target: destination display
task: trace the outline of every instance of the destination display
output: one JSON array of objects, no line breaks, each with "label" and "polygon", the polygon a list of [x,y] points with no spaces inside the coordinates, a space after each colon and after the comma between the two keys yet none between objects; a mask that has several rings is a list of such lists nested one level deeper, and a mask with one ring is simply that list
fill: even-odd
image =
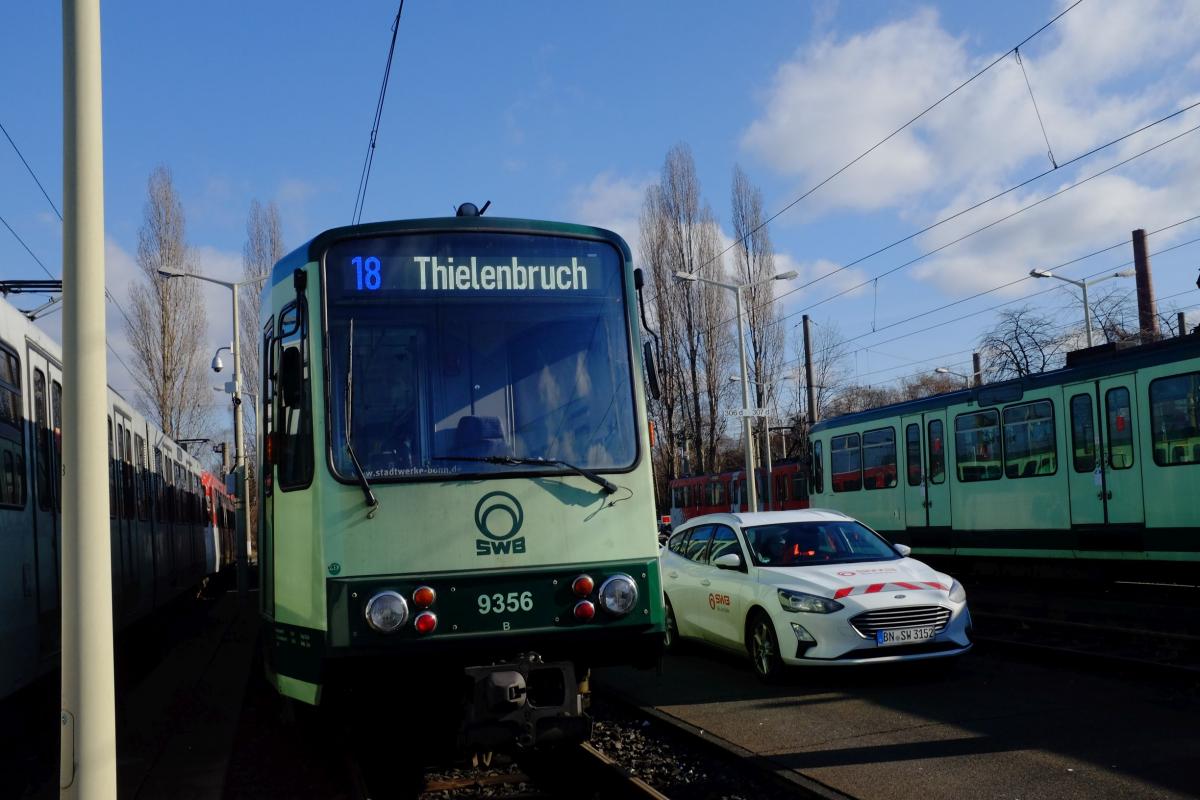
[{"label": "destination display", "polygon": [[616,251],[606,243],[548,237],[458,234],[433,237],[418,235],[349,241],[332,246],[326,256],[326,272],[331,291],[344,297],[370,298],[374,296],[550,296],[569,297],[620,296],[620,269]]}]

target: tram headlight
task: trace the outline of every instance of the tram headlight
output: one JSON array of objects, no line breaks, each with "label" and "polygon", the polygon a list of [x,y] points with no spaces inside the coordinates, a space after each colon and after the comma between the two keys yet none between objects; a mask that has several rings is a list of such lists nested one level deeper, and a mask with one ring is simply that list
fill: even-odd
[{"label": "tram headlight", "polygon": [[405,624],[409,617],[409,609],[406,600],[398,592],[390,590],[384,590],[372,596],[365,606],[364,615],[369,626],[376,631],[387,634],[395,632]]},{"label": "tram headlight", "polygon": [[618,574],[610,577],[601,584],[598,594],[599,602],[605,611],[615,616],[623,616],[628,614],[635,608],[638,598],[638,589],[635,581],[626,574]]}]

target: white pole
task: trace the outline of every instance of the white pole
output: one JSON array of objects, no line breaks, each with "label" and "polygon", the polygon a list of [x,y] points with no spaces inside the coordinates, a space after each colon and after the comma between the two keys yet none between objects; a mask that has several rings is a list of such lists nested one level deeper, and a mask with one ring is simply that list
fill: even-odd
[{"label": "white pole", "polygon": [[63,370],[63,433],[62,668],[60,798],[116,798],[116,746],[113,655],[113,615],[105,404],[98,399],[107,397],[106,360],[101,61],[99,0],[63,0],[64,101]]},{"label": "white pole", "polygon": [[234,406],[235,462],[235,479],[238,507],[235,527],[237,538],[237,587],[240,600],[245,598],[248,587],[248,552],[247,539],[249,532],[247,487],[241,387],[240,356],[240,333],[238,301],[238,284],[231,284],[233,336],[231,349],[233,364],[234,393],[232,398]]},{"label": "white pole", "polygon": [[[757,511],[758,507],[754,463],[754,441],[750,416],[743,416],[743,436],[745,447],[745,465],[747,492],[747,511]],[[738,338],[738,347],[743,395],[743,412],[748,412],[750,408],[750,394],[742,318],[742,306],[741,287],[734,287]]]}]

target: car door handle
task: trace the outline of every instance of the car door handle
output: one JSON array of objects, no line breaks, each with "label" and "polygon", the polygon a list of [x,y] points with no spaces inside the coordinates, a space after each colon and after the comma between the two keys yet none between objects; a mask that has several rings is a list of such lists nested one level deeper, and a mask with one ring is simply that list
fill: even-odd
[{"label": "car door handle", "polygon": [[1111,489],[1106,491],[1102,491],[1097,494],[1098,499],[1105,499],[1112,500],[1112,493]]},{"label": "car door handle", "polygon": [[710,581],[709,579],[702,579],[700,583],[701,583],[702,586],[709,586],[711,582]]},{"label": "car door handle", "polygon": [[669,573],[668,571],[668,577],[674,579],[678,578],[678,573],[674,571],[670,571]]}]

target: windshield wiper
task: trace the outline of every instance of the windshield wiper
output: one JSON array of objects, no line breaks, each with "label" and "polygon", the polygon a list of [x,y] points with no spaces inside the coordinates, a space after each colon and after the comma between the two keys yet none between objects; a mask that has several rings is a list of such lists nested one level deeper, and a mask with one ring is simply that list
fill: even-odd
[{"label": "windshield wiper", "polygon": [[373,491],[352,445],[353,387],[353,356],[354,334],[354,320],[350,319],[349,325],[348,364],[346,379],[346,448],[358,478],[366,502],[369,508],[368,518],[373,518],[379,506],[379,502]]},{"label": "windshield wiper", "polygon": [[561,466],[579,475],[600,486],[606,494],[614,494],[617,490],[617,486],[594,472],[559,459],[552,459],[527,457],[497,456],[433,456],[434,460],[470,461],[513,466],[518,465],[541,466],[545,467],[556,466]]}]

